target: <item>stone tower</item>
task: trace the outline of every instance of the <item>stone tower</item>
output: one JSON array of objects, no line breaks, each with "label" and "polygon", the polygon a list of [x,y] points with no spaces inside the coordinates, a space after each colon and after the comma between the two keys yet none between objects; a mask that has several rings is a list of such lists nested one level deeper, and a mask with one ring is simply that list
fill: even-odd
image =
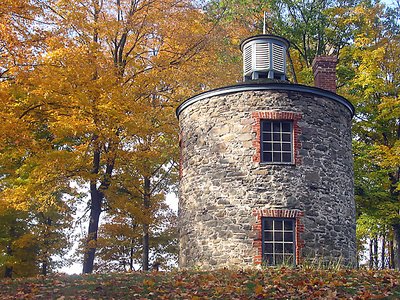
[{"label": "stone tower", "polygon": [[353,191],[353,165],[351,147],[351,121],[355,108],[344,98],[335,93],[335,59],[331,57],[320,57],[315,60],[313,66],[317,88],[286,82],[286,55],[289,42],[281,37],[269,35],[258,35],[242,41],[244,83],[211,90],[187,99],[177,109],[180,127],[181,168],[179,207],[180,249],[180,267],[198,267],[206,269],[230,266],[242,267],[262,264],[273,265],[284,263],[301,264],[303,260],[317,258],[325,262],[332,261],[350,265],[356,264],[355,229],[355,207]]}]

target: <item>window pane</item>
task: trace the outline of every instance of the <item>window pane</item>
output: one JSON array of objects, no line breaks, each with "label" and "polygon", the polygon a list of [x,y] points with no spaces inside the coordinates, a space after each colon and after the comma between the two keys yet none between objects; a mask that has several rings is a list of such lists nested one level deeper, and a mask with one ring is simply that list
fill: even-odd
[{"label": "window pane", "polygon": [[266,141],[271,141],[272,140],[271,135],[271,133],[263,133],[263,139],[264,143]]},{"label": "window pane", "polygon": [[266,232],[265,231],[264,236],[265,241],[271,241],[273,240],[273,236],[272,232]]},{"label": "window pane", "polygon": [[283,133],[282,136],[282,141],[286,142],[290,142],[291,140],[291,135],[287,133]]},{"label": "window pane", "polygon": [[272,223],[273,225],[273,219],[269,218],[265,218],[264,221],[264,230],[272,230],[273,228]]},{"label": "window pane", "polygon": [[293,232],[285,232],[284,235],[284,241],[287,242],[293,242]]},{"label": "window pane", "polygon": [[273,132],[280,132],[280,122],[274,122],[273,125]]},{"label": "window pane", "polygon": [[293,221],[291,220],[285,220],[284,223],[284,229],[287,230],[293,230]]},{"label": "window pane", "polygon": [[268,253],[273,253],[273,244],[271,243],[266,243],[265,246],[265,252]]},{"label": "window pane", "polygon": [[283,255],[275,255],[275,265],[278,265],[283,263]]},{"label": "window pane", "polygon": [[294,264],[294,256],[292,255],[284,255],[284,263],[287,264]]},{"label": "window pane", "polygon": [[291,151],[291,144],[289,143],[282,143],[282,150],[285,151]]},{"label": "window pane", "polygon": [[292,161],[291,154],[292,153],[282,153],[282,161],[285,162],[290,162]]},{"label": "window pane", "polygon": [[272,143],[264,143],[263,146],[264,146],[263,150],[266,151],[271,151],[272,149]]},{"label": "window pane", "polygon": [[271,131],[271,123],[272,122],[264,121],[262,123],[262,130],[265,131]]},{"label": "window pane", "polygon": [[278,253],[283,253],[283,244],[281,243],[275,243],[275,248],[274,246],[275,254]]},{"label": "window pane", "polygon": [[278,143],[274,143],[273,146],[273,150],[276,151],[281,151],[281,144]]},{"label": "window pane", "polygon": [[276,141],[280,141],[281,140],[280,137],[280,133],[273,133],[273,140]]},{"label": "window pane", "polygon": [[263,162],[272,162],[272,153],[270,152],[264,152],[263,155]]},{"label": "window pane", "polygon": [[275,241],[283,241],[283,233],[281,232],[275,232]]},{"label": "window pane", "polygon": [[281,220],[276,220],[275,223],[274,230],[282,230],[283,228],[283,221]]},{"label": "window pane", "polygon": [[289,122],[282,122],[282,132],[290,132],[291,130],[290,126],[291,127]]},{"label": "window pane", "polygon": [[274,264],[273,260],[273,256],[272,254],[268,254],[264,256],[265,261],[267,265],[272,265]]},{"label": "window pane", "polygon": [[284,245],[284,253],[293,253],[293,245],[291,242],[290,244],[286,243]]},{"label": "window pane", "polygon": [[276,162],[281,162],[281,154],[280,152],[276,153],[277,152],[273,153],[273,161]]}]

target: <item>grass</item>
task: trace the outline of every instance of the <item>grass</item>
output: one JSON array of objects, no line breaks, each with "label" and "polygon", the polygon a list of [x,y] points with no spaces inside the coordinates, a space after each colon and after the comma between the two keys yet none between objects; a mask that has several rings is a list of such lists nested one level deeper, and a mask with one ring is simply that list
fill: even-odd
[{"label": "grass", "polygon": [[246,270],[184,271],[141,273],[143,272],[82,275],[53,275],[46,277],[11,279],[4,279],[0,281],[0,299],[156,299],[300,299],[400,299],[400,273],[392,270],[348,270],[344,269],[332,270],[315,269],[309,268],[295,269],[282,267],[259,270],[252,269]]}]

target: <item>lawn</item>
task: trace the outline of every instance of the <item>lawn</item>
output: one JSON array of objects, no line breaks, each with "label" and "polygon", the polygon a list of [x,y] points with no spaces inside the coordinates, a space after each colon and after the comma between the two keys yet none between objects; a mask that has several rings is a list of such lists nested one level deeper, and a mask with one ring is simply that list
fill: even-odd
[{"label": "lawn", "polygon": [[118,273],[85,275],[55,275],[44,277],[17,279],[1,279],[0,284],[0,299],[146,299],[400,299],[400,273],[392,270],[371,271],[367,270],[346,270],[294,269],[282,267],[283,268],[270,268],[262,270],[219,270],[206,272],[195,271],[151,272]]}]

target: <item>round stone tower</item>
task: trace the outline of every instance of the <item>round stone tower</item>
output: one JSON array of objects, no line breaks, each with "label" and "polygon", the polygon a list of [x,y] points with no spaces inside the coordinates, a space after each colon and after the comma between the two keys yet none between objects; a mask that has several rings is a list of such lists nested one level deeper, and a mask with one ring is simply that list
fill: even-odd
[{"label": "round stone tower", "polygon": [[312,87],[286,82],[286,54],[289,43],[284,38],[268,35],[259,35],[242,41],[244,83],[208,91],[190,98],[182,103],[177,110],[180,125],[181,169],[179,204],[180,251],[180,267],[218,268],[227,266],[246,267],[260,264],[273,265],[284,263],[299,264],[305,259],[317,258],[322,261],[354,265],[356,260],[355,229],[355,207],[353,191],[353,165],[351,147],[351,120],[355,109],[345,98],[323,88],[336,85],[328,80],[334,69],[335,60],[329,57],[317,59],[314,65],[314,74],[320,87]]}]

